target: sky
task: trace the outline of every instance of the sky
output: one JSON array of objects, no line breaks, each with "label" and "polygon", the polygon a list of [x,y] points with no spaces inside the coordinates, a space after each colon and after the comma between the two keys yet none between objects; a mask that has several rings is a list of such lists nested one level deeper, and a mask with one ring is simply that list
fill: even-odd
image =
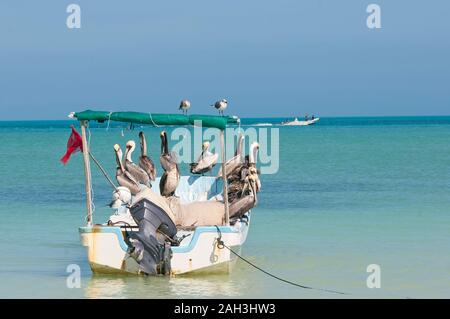
[{"label": "sky", "polygon": [[[177,0],[165,1],[145,0],[123,1],[83,0],[42,0],[38,1],[2,0],[0,4],[0,120],[66,119],[69,112],[87,109],[176,113],[181,99],[189,99],[192,104],[190,112],[198,114],[217,114],[210,104],[224,97],[230,102],[225,113],[246,117],[282,117],[312,114],[320,116],[446,115],[450,115],[450,2],[446,0],[421,1],[415,0],[271,0]],[[73,2],[81,7],[81,29],[69,29],[66,24],[67,6]],[[366,7],[373,2],[381,7],[381,29],[368,29]]]}]

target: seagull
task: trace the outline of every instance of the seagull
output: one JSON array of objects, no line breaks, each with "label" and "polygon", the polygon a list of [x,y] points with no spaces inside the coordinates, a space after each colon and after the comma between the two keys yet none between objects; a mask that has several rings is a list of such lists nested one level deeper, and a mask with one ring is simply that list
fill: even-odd
[{"label": "seagull", "polygon": [[180,102],[179,110],[182,110],[183,112],[183,114],[187,115],[187,112],[191,105],[190,101],[185,99]]},{"label": "seagull", "polygon": [[215,104],[210,106],[214,106],[219,112],[219,114],[224,115],[223,112],[227,107],[228,103],[229,102],[225,99],[221,99],[220,101],[215,102]]}]

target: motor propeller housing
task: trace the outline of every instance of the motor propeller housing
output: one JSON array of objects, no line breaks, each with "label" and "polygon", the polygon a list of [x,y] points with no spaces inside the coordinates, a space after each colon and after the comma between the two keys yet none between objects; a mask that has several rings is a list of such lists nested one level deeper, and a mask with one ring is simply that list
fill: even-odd
[{"label": "motor propeller housing", "polygon": [[176,226],[169,216],[165,213],[163,209],[145,198],[135,204],[130,208],[130,212],[133,218],[139,227],[139,231],[130,235],[132,247],[131,246],[130,256],[134,257],[139,264],[141,272],[151,275],[158,274],[170,274],[170,261],[172,254],[170,246],[170,241],[175,241],[175,237],[177,232]]}]

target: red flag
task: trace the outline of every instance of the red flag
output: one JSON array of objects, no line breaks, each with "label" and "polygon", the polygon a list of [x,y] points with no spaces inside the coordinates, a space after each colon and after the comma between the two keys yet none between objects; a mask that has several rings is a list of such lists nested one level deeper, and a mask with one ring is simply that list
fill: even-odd
[{"label": "red flag", "polygon": [[83,151],[82,140],[81,136],[79,134],[75,129],[73,125],[70,127],[72,128],[72,132],[67,143],[67,150],[65,154],[60,160],[64,165],[67,163],[73,153],[79,151]]}]

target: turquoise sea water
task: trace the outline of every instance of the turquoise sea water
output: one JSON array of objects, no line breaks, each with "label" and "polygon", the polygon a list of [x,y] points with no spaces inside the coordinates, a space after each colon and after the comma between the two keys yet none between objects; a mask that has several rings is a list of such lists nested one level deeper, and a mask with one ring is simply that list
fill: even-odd
[{"label": "turquoise sea water", "polygon": [[[450,297],[450,117],[394,117],[390,118],[322,118],[318,125],[307,127],[277,127],[280,131],[280,168],[277,174],[261,176],[263,189],[259,196],[259,206],[254,210],[248,239],[242,250],[244,256],[261,267],[287,279],[309,286],[344,291],[357,298]],[[78,227],[84,224],[85,206],[82,162],[80,154],[75,155],[65,168],[59,162],[70,133],[69,122],[42,121],[38,122],[0,122],[0,227],[3,239],[0,243],[0,298],[43,298],[52,297],[75,298],[110,297],[119,298],[206,298],[210,297],[257,298],[340,298],[344,296],[317,291],[300,289],[274,280],[239,261],[231,275],[186,276],[175,278],[93,275],[90,271],[84,249],[79,242]],[[115,167],[112,146],[116,141],[124,145],[129,138],[136,139],[138,130],[125,131],[122,138],[120,127],[114,126],[107,130],[103,125],[92,129],[92,151],[112,176]],[[104,222],[111,213],[105,205],[110,201],[111,190],[93,165],[95,211],[94,222]],[[82,272],[81,289],[66,288],[66,267],[70,264],[79,264]],[[377,263],[381,268],[381,289],[368,289],[366,266]],[[156,161],[159,150],[159,128],[145,128],[151,153]],[[277,123],[284,119],[244,119],[243,126],[268,122]]]}]

